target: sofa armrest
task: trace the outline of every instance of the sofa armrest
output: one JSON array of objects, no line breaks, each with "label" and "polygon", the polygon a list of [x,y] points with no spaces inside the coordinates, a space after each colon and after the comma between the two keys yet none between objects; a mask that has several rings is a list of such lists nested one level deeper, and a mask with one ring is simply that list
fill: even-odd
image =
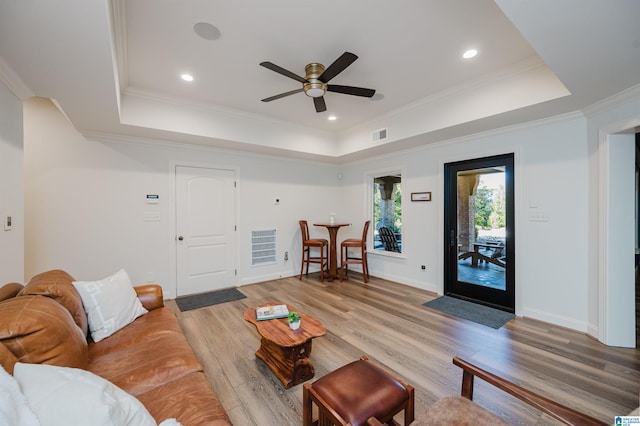
[{"label": "sofa armrest", "polygon": [[10,299],[14,297],[23,289],[23,285],[18,283],[8,283],[1,287],[0,288],[0,301]]},{"label": "sofa armrest", "polygon": [[136,291],[137,295],[145,309],[150,310],[156,309],[164,307],[162,287],[157,284],[147,284],[145,285],[134,286],[134,290]]}]

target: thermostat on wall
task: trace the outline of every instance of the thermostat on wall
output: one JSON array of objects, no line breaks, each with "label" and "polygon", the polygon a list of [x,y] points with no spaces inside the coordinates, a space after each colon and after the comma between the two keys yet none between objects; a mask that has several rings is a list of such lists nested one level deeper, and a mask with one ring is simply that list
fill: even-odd
[{"label": "thermostat on wall", "polygon": [[149,204],[158,204],[159,202],[159,195],[157,194],[147,194],[146,197],[146,203]]}]

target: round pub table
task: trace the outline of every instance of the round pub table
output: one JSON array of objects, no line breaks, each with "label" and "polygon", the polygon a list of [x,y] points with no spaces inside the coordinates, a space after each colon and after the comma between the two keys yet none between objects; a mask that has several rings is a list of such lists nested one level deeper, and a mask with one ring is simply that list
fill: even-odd
[{"label": "round pub table", "polygon": [[340,228],[346,226],[351,226],[351,223],[314,223],[313,226],[319,226],[326,227],[328,230],[330,239],[329,242],[329,272],[328,277],[329,281],[333,281],[337,276],[337,271],[338,267],[337,262],[337,234]]}]

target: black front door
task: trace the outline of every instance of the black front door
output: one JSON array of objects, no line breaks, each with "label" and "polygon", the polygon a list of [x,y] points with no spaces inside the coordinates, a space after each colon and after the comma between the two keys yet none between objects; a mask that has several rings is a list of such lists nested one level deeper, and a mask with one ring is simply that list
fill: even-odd
[{"label": "black front door", "polygon": [[514,233],[514,191],[513,154],[502,155],[445,164],[445,239],[444,243],[445,259],[445,277],[444,290],[446,295],[465,299],[490,306],[510,312],[515,312]]}]

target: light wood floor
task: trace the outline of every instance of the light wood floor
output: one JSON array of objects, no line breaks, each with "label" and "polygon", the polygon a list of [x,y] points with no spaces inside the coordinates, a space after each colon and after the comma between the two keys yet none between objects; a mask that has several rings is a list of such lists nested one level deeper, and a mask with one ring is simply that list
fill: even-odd
[{"label": "light wood floor", "polygon": [[[302,425],[302,384],[286,390],[266,366],[253,355],[259,346],[259,337],[254,326],[243,320],[243,312],[247,307],[271,301],[285,302],[319,319],[327,328],[327,336],[314,339],[311,360],[315,365],[315,380],[364,354],[403,380],[415,386],[416,414],[423,411],[442,396],[460,393],[461,370],[450,362],[457,355],[553,399],[611,423],[615,415],[625,415],[639,405],[640,371],[640,350],[608,347],[583,334],[529,319],[516,318],[500,329],[496,330],[440,313],[420,305],[436,297],[433,293],[375,278],[364,286],[355,273],[348,282],[321,283],[314,275],[307,279],[288,278],[240,287],[245,299],[180,313],[173,301],[168,303],[175,311],[188,339],[202,363],[211,384],[235,426]],[[556,424],[553,420],[493,389],[485,383],[476,381],[475,401],[515,424],[536,425]]]}]

